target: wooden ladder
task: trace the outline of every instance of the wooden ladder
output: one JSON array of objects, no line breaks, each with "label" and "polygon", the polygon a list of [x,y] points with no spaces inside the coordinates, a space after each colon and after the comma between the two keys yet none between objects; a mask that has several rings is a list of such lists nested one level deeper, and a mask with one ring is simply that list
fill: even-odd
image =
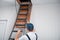
[{"label": "wooden ladder", "polygon": [[24,3],[20,3],[20,7],[19,11],[17,15],[16,21],[11,33],[8,40],[14,40],[16,38],[12,38],[13,33],[15,33],[19,30],[13,30],[17,28],[19,29],[23,28],[22,33],[23,32],[24,33],[23,29],[24,30],[26,28],[25,25],[27,22],[30,22],[30,17],[31,13],[32,3],[28,2]]}]

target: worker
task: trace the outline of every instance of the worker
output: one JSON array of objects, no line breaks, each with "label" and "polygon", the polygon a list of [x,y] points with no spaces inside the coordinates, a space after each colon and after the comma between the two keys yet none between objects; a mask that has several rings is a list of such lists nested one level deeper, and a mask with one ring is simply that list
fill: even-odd
[{"label": "worker", "polygon": [[18,36],[22,34],[21,30],[18,30],[17,34],[16,35],[15,40],[37,40],[38,38],[38,37],[34,30],[34,25],[31,23],[27,23],[29,24],[26,24],[27,33],[24,35],[23,35],[20,37]]}]

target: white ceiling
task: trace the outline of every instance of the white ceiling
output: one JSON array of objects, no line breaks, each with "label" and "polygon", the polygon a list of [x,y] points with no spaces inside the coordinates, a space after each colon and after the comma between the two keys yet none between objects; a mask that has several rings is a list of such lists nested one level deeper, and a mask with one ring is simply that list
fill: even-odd
[{"label": "white ceiling", "polygon": [[[38,4],[36,5],[41,4],[47,4],[56,3],[60,3],[60,0],[31,0],[33,4]],[[16,0],[0,0],[0,5],[5,4],[14,4]]]},{"label": "white ceiling", "polygon": [[60,3],[60,0],[32,0],[32,3],[35,4],[45,4],[56,3]]}]

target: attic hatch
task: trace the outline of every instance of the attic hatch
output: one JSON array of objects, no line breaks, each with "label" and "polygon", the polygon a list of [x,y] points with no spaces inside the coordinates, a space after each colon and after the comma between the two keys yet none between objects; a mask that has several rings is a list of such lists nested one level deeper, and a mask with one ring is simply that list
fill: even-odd
[{"label": "attic hatch", "polygon": [[31,0],[19,0],[22,2],[31,2]]}]

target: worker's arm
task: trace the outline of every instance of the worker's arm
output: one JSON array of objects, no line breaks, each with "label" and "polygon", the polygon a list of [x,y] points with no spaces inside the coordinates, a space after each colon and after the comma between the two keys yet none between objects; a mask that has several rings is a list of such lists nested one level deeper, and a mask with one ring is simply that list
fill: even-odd
[{"label": "worker's arm", "polygon": [[19,40],[19,35],[23,34],[22,33],[21,30],[18,30],[17,34],[16,35],[15,40]]},{"label": "worker's arm", "polygon": [[18,3],[19,5],[21,3],[20,0],[16,0]]}]

